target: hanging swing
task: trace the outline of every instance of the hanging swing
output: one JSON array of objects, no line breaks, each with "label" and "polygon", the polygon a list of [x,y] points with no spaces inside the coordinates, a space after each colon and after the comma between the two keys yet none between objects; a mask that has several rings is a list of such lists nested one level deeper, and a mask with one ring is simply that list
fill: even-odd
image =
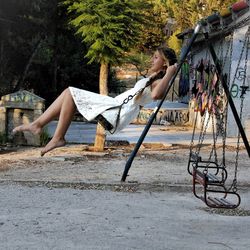
[{"label": "hanging swing", "polygon": [[[237,192],[237,173],[239,153],[240,137],[240,132],[238,132],[235,161],[234,178],[230,187],[226,188],[226,182],[228,175],[226,168],[225,150],[226,146],[226,137],[228,101],[222,90],[218,81],[214,82],[209,86],[214,86],[214,90],[217,89],[218,93],[212,93],[210,87],[209,95],[212,100],[209,107],[207,104],[205,111],[200,109],[199,112],[206,112],[208,115],[207,120],[203,117],[198,143],[195,152],[193,151],[194,145],[195,130],[198,112],[197,111],[196,115],[190,149],[190,153],[188,165],[188,171],[193,177],[193,192],[196,197],[204,201],[207,206],[214,208],[221,208],[232,209],[236,208],[240,205],[241,199],[240,195]],[[211,152],[207,160],[203,160],[200,151],[206,135],[208,124],[211,119],[212,123],[212,131],[213,143]],[[244,72],[246,72],[248,55],[249,31],[246,33],[240,56],[234,77],[233,82],[235,81],[238,67],[243,59],[245,63],[244,68]],[[244,96],[248,87],[245,85],[246,77],[243,77],[243,86],[240,86],[241,91],[240,100],[241,98],[240,111],[240,121],[242,118]],[[217,147],[217,140],[220,135],[222,139],[222,159],[220,163],[218,162]],[[228,47],[232,54],[232,35],[231,38],[231,43]],[[245,58],[243,58],[243,54],[245,51]],[[215,161],[211,160],[213,155]],[[219,98],[221,103],[216,100]],[[224,106],[222,100],[224,100],[225,105]],[[214,79],[218,79],[215,75]],[[227,51],[225,59],[227,57]],[[214,121],[216,117],[216,122]]]},{"label": "hanging swing", "polygon": [[[204,169],[208,167],[213,168],[214,175],[218,174],[220,169],[224,172],[223,176],[227,176],[227,172],[220,167],[218,163],[216,148],[216,143],[219,133],[219,129],[217,129],[217,136],[215,133],[216,130],[214,122],[214,116],[216,109],[219,105],[215,105],[218,99],[218,78],[213,65],[212,66],[210,62],[210,58],[208,59],[208,54],[207,52],[205,60],[201,59],[196,67],[195,77],[196,76],[194,85],[198,85],[198,90],[195,95],[195,106],[194,111],[196,112],[194,125],[192,137],[190,147],[190,152],[188,164],[188,171],[191,176],[192,174],[192,168],[194,165]],[[204,160],[201,156],[200,152],[208,127],[210,120],[212,120],[213,146],[208,159]],[[201,127],[198,141],[195,153],[194,151],[194,137],[196,132],[196,128],[198,116],[199,113],[201,117]],[[203,61],[207,62],[204,65]]]}]

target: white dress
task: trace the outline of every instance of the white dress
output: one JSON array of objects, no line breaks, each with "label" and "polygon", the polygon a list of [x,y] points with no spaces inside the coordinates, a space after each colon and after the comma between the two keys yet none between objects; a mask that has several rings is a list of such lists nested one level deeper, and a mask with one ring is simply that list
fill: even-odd
[{"label": "white dress", "polygon": [[151,97],[151,86],[146,87],[138,99],[136,96],[126,104],[123,105],[120,112],[118,125],[117,122],[117,118],[119,110],[119,106],[123,103],[124,99],[130,95],[134,95],[137,91],[141,89],[145,86],[149,79],[150,78],[143,78],[137,82],[133,88],[113,98],[113,97],[102,95],[73,87],[69,87],[71,93],[74,101],[78,110],[85,119],[89,121],[100,118],[100,117],[105,120],[114,127],[108,131],[112,133],[120,131],[122,129],[138,116],[141,107],[153,101]]}]

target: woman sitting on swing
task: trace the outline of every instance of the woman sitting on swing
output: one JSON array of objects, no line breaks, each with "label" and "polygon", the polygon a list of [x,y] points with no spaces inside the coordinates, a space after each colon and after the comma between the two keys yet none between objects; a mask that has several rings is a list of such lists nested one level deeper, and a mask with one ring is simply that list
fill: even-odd
[{"label": "woman sitting on swing", "polygon": [[[96,119],[110,125],[108,129],[112,134],[112,130],[116,132],[120,130],[130,123],[138,114],[141,107],[155,100],[163,98],[164,95],[170,81],[176,71],[177,66],[176,65],[177,59],[175,53],[172,49],[165,47],[160,47],[155,52],[152,58],[152,66],[150,71],[152,74],[147,78],[139,80],[132,89],[125,92],[115,97],[115,98],[94,93],[84,90],[72,87],[69,87],[63,91],[60,95],[48,108],[41,116],[31,123],[22,125],[14,128],[13,133],[25,131],[28,131],[34,134],[40,134],[43,127],[53,120],[59,118],[55,132],[52,138],[42,150],[40,155],[42,156],[55,148],[64,146],[66,144],[65,135],[77,108],[83,117],[89,121]],[[123,101],[130,96],[133,96],[132,100],[122,106]]]}]

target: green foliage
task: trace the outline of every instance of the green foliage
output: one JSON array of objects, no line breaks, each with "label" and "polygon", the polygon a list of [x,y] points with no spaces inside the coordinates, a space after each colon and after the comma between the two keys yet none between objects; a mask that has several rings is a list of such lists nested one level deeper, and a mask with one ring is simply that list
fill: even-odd
[{"label": "green foliage", "polygon": [[[83,56],[86,52],[86,46],[81,43],[80,39],[75,37],[74,33],[65,25],[66,21],[65,7],[57,7],[57,3],[61,0],[14,0],[8,1],[0,1],[0,96],[13,92],[18,83],[22,78],[23,82],[19,87],[29,90],[34,89],[35,94],[45,98],[50,102],[63,89],[69,85],[86,89],[97,92],[98,90],[98,79],[99,65],[87,65],[87,61]],[[40,45],[35,52],[35,48],[39,41],[41,41]],[[53,85],[57,92],[52,93]]]},{"label": "green foliage", "polygon": [[145,14],[150,22],[146,24],[147,25],[143,24],[141,26],[141,30],[139,39],[140,41],[138,46],[137,47],[139,51],[144,52],[155,50],[157,47],[165,43],[167,38],[165,32],[165,28],[168,16],[167,10],[166,7],[166,1],[168,0],[157,0],[153,2],[153,8],[145,11]]},{"label": "green foliage", "polygon": [[77,33],[82,37],[83,42],[87,44],[89,48],[86,57],[89,58],[90,62],[109,63],[114,64],[119,63],[120,59],[126,51],[129,51],[139,40],[139,35],[143,24],[149,23],[149,20],[147,19],[145,13],[153,6],[146,0],[136,0],[132,1],[128,0],[87,0],[83,1],[79,0],[67,0],[63,2],[67,7],[68,12],[72,15],[71,18],[70,24],[77,29]]},{"label": "green foliage", "polygon": [[7,135],[4,133],[0,133],[0,145],[2,145],[6,143],[7,141]]},{"label": "green foliage", "polygon": [[42,132],[40,136],[40,142],[41,146],[45,146],[51,139],[51,138],[48,132],[47,128],[44,128],[42,131]]},{"label": "green foliage", "polygon": [[135,66],[136,67],[138,71],[141,76],[146,76],[150,67],[151,57],[152,56],[145,53],[135,51],[131,51],[133,52],[129,54],[125,57],[124,58],[123,63],[127,64],[131,64]]},{"label": "green foliage", "polygon": [[166,4],[166,7],[168,11],[170,16],[175,19],[176,23],[176,28],[182,31],[188,28],[192,28],[197,22],[199,20],[203,18],[208,16],[213,13],[220,10],[222,8],[231,6],[231,4],[237,2],[237,0],[168,0]]},{"label": "green foliage", "polygon": [[[174,29],[175,33],[194,26],[197,20],[223,8],[229,6],[238,0],[113,0],[0,0],[0,96],[14,91],[14,87],[23,79],[21,88],[34,89],[35,93],[47,99],[54,99],[62,89],[70,85],[98,92],[99,62],[104,61],[118,63],[127,56],[133,57],[131,62],[139,68],[143,68],[143,62],[140,66],[136,57],[162,44],[166,43],[178,51],[179,45],[173,33],[168,42],[164,32],[164,27],[170,17],[175,19],[176,23]],[[66,12],[70,14],[71,24],[79,34],[75,36],[73,29],[69,29]],[[90,61],[98,62],[90,65],[86,64]],[[52,95],[52,88],[58,92]],[[39,41],[41,42],[40,46],[35,50]],[[132,53],[123,53],[132,49]],[[64,3],[57,7],[60,2]],[[84,59],[84,55],[89,56]]]},{"label": "green foliage", "polygon": [[180,54],[182,43],[181,45],[181,40],[179,40],[176,36],[179,32],[180,34],[180,30],[177,29],[177,31],[176,29],[172,36],[169,37],[168,42],[168,46],[172,48],[177,54]]}]

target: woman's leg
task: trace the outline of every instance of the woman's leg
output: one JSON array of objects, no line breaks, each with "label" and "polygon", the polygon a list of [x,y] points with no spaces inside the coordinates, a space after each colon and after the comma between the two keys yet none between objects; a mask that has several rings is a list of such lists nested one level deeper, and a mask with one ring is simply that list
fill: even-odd
[{"label": "woman's leg", "polygon": [[64,137],[71,122],[73,116],[76,110],[76,107],[74,101],[72,97],[69,89],[67,89],[64,93],[64,95],[61,106],[59,118],[57,126],[54,134],[51,140],[44,148],[41,152],[41,156],[55,148],[60,147],[65,145],[65,139]]},{"label": "woman's leg", "polygon": [[61,94],[48,108],[41,116],[34,121],[32,123],[19,126],[13,129],[13,133],[25,131],[28,131],[34,134],[40,134],[42,130],[43,127],[51,121],[59,117],[61,109],[65,94],[70,89],[65,89]]}]

